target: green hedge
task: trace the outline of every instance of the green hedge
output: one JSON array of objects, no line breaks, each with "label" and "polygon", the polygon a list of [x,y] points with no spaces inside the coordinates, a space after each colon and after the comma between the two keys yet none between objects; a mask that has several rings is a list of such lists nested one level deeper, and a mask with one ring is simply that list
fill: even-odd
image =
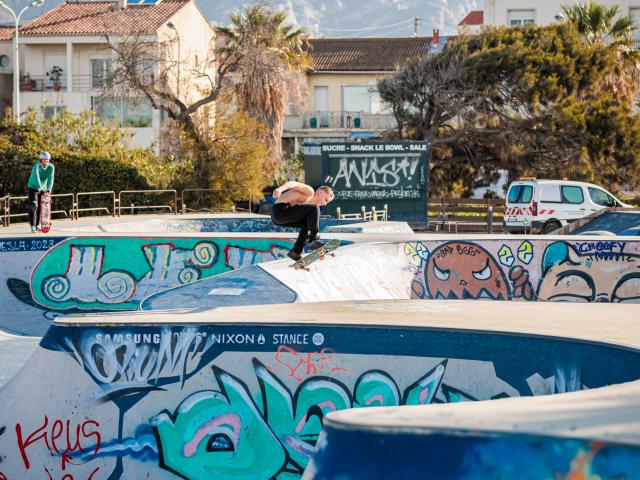
[{"label": "green hedge", "polygon": [[[52,162],[56,169],[54,187],[54,193],[64,193],[111,190],[115,191],[150,188],[144,177],[133,167],[119,162],[104,158],[98,158],[73,152],[66,152],[59,156],[52,152]],[[37,160],[37,154],[29,154],[18,148],[10,148],[4,150],[0,149],[0,197],[8,194],[15,195],[25,195],[27,190],[27,182],[33,165]]]}]

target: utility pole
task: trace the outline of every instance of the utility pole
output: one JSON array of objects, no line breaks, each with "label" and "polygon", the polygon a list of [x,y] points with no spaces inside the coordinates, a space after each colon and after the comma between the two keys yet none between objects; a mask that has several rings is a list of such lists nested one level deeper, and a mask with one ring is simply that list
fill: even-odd
[{"label": "utility pole", "polygon": [[14,118],[18,124],[20,121],[20,76],[19,53],[19,30],[20,20],[25,11],[32,7],[37,7],[42,6],[45,0],[36,0],[24,7],[17,13],[10,7],[4,1],[0,0],[0,6],[9,12],[12,16],[15,22],[14,45],[14,70],[13,74],[14,78],[13,95],[13,110]]},{"label": "utility pole", "polygon": [[418,37],[419,35],[419,21],[420,21],[419,17],[415,17],[414,20],[414,30],[413,35],[414,37]]}]

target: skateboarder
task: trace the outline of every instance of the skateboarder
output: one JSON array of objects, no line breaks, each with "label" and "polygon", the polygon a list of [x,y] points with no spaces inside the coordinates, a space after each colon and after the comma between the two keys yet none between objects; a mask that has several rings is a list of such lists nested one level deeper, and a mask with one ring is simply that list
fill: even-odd
[{"label": "skateboarder", "polygon": [[332,189],[327,186],[322,186],[315,190],[308,185],[290,180],[273,191],[273,198],[277,200],[272,211],[272,220],[275,225],[294,227],[300,228],[300,232],[294,246],[287,254],[289,258],[296,261],[300,259],[304,247],[307,243],[312,251],[323,246],[323,242],[318,238],[320,206],[324,206],[333,200],[334,196]]},{"label": "skateboarder", "polygon": [[47,152],[40,152],[39,161],[34,164],[28,182],[29,218],[32,233],[40,229],[39,222],[39,210],[42,194],[50,194],[52,190],[54,181],[54,165],[50,163],[51,155]]}]

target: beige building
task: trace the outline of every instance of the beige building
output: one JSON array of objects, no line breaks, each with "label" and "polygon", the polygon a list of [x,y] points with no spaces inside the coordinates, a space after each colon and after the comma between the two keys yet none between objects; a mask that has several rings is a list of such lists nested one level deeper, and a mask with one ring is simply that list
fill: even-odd
[{"label": "beige building", "polygon": [[394,72],[409,59],[427,55],[441,46],[427,37],[412,38],[338,39],[309,39],[308,51],[314,66],[307,76],[307,86],[308,96],[301,106],[292,106],[285,120],[284,142],[287,149],[297,151],[304,144],[318,144],[324,142],[373,137],[396,126],[394,117],[382,103],[376,88],[377,80]]},{"label": "beige building", "polygon": [[[489,25],[504,25],[511,26],[531,24],[545,25],[561,19],[563,15],[562,6],[574,4],[576,0],[485,0],[484,11],[484,24]],[[636,23],[640,23],[640,3],[636,0],[598,0],[598,2],[607,6],[618,5],[621,14],[630,16]]]},{"label": "beige building", "polygon": [[[154,109],[146,98],[133,91],[126,95],[109,95],[109,82],[114,56],[107,39],[126,35],[129,40],[134,36],[157,46],[160,58],[165,58],[170,70],[166,80],[172,90],[177,91],[182,99],[198,94],[198,81],[190,80],[194,69],[207,68],[212,71],[211,44],[214,34],[206,18],[193,0],[121,0],[111,2],[67,1],[21,27],[22,62],[21,73],[21,108],[35,107],[42,110],[45,115],[53,115],[63,109],[77,113],[93,107],[99,117],[129,130],[133,133],[132,146],[158,146],[162,120],[161,112]],[[150,72],[158,78],[160,65],[151,65]]]},{"label": "beige building", "polygon": [[6,109],[12,106],[13,102],[12,96],[13,88],[14,50],[13,49],[13,36],[16,28],[12,26],[0,26],[0,115],[4,115]]}]

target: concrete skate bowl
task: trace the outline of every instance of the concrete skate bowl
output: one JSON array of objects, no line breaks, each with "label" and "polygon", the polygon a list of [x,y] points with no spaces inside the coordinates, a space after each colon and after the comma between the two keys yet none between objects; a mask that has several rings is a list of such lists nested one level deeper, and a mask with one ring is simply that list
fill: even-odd
[{"label": "concrete skate bowl", "polygon": [[596,217],[591,221],[580,226],[571,232],[573,235],[579,235],[589,231],[598,231],[609,232],[613,235],[623,235],[631,229],[635,227],[640,227],[640,211],[607,211]]},{"label": "concrete skate bowl", "polygon": [[[141,221],[129,221],[107,222],[102,224],[77,227],[68,225],[65,230],[77,232],[133,233],[179,233],[183,232],[216,233],[224,232],[241,233],[297,233],[298,229],[274,225],[270,217],[262,215],[235,215],[231,216],[218,214],[207,216],[197,216],[191,215],[178,217],[173,215],[155,219],[146,218]],[[377,223],[358,220],[342,220],[323,217],[320,221],[320,231],[324,232],[331,227],[337,227],[362,223]],[[388,222],[376,222],[381,224]],[[395,224],[399,222],[389,222]]]},{"label": "concrete skate bowl", "polygon": [[[6,479],[77,478],[295,479],[301,476],[313,452],[325,416],[342,409],[387,406],[428,405],[446,423],[446,404],[455,404],[462,411],[483,403],[500,405],[506,397],[517,403],[521,396],[537,396],[524,404],[533,408],[537,401],[570,401],[555,419],[594,431],[594,422],[609,417],[609,437],[624,439],[623,424],[613,424],[617,407],[637,436],[640,330],[634,305],[590,305],[399,301],[395,302],[353,302],[228,308],[196,313],[120,314],[57,319],[21,372],[0,389],[0,452],[3,459],[0,470]],[[431,472],[439,472],[450,458],[442,448],[419,452]],[[612,405],[598,400],[603,392],[624,400]],[[578,392],[584,403],[574,410],[569,392]],[[600,410],[587,424],[588,405]],[[512,428],[527,435],[529,429],[525,422]],[[357,444],[341,455],[360,455]],[[622,409],[631,396],[636,409]],[[627,340],[627,346],[617,344],[616,336]],[[473,478],[495,478],[478,472]],[[530,460],[546,463],[547,457]],[[513,414],[505,408],[505,418]]]},{"label": "concrete skate bowl", "polygon": [[353,300],[398,299],[465,299],[525,301],[554,301],[628,303],[640,303],[640,241],[617,238],[610,240],[573,237],[569,240],[546,237],[516,238],[509,236],[470,240],[452,240],[432,236],[430,240],[402,241],[383,243],[359,243],[338,248],[335,257],[313,263],[309,272],[290,268],[290,261],[275,261],[238,270],[154,294],[141,302],[142,310],[162,310],[172,308],[210,308],[235,305]]},{"label": "concrete skate bowl", "polygon": [[0,305],[0,329],[13,334],[42,336],[46,331],[52,318],[62,313],[97,311],[115,311],[137,309],[142,299],[157,292],[257,263],[284,257],[294,242],[288,236],[280,234],[277,238],[256,234],[217,235],[191,234],[155,235],[151,238],[138,235],[120,236],[82,236],[28,237],[0,237]]}]

